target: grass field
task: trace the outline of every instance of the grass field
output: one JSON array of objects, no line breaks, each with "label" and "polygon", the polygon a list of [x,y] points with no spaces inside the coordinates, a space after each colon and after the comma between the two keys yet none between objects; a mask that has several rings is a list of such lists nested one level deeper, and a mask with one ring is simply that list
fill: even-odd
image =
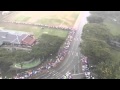
[{"label": "grass field", "polygon": [[113,21],[109,20],[105,20],[104,22],[105,26],[106,24],[107,26],[110,30],[111,33],[116,36],[116,35],[120,35],[120,24],[118,24]]},{"label": "grass field", "polygon": [[[41,63],[40,60],[35,60],[33,61],[28,63],[24,63],[22,67],[22,69],[27,69],[32,68],[37,66]],[[20,63],[17,63],[16,65],[16,63],[10,67],[15,68],[21,69],[21,67]]]},{"label": "grass field", "polygon": [[68,31],[59,30],[51,29],[46,28],[42,29],[40,27],[34,26],[20,25],[9,23],[0,23],[0,27],[5,27],[3,28],[10,30],[8,29],[13,30],[28,32],[34,34],[36,38],[37,38],[43,34],[43,33],[47,33],[51,35],[60,36],[58,37],[66,38],[66,37],[68,33]]},{"label": "grass field", "polygon": [[73,25],[75,22],[79,14],[79,12],[77,11],[16,11],[16,12],[6,18],[5,19],[5,20],[14,21],[21,21],[35,23],[39,23],[46,24],[50,25],[48,24],[56,25],[60,25],[62,24],[64,26],[73,26]]},{"label": "grass field", "polygon": [[21,16],[17,18],[16,17],[15,21],[20,21],[18,22],[23,21],[24,21],[24,22],[30,19],[30,17]]}]

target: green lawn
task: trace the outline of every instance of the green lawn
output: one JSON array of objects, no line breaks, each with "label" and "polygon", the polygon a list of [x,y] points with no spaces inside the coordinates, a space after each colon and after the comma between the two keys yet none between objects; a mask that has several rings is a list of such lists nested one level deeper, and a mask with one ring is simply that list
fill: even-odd
[{"label": "green lawn", "polygon": [[63,38],[67,38],[66,37],[68,33],[68,31],[59,30],[51,29],[45,29],[41,31],[41,33],[42,31],[41,36],[42,34],[43,33],[48,32],[48,34],[58,36]]},{"label": "green lawn", "polygon": [[120,35],[120,24],[118,24],[113,21],[109,20],[105,20],[104,22],[105,26],[106,24],[107,26],[110,30],[110,32],[114,35]]},{"label": "green lawn", "polygon": [[[74,25],[74,21],[69,21],[69,20],[65,18],[63,19],[58,19],[60,18],[56,19],[58,18],[54,19],[52,19],[44,18],[39,20],[35,23],[49,24],[47,25],[58,25],[59,26],[61,24],[68,26],[70,26]],[[75,20],[76,20],[76,19],[75,18]]]},{"label": "green lawn", "polygon": [[14,20],[17,21],[23,21],[21,22],[25,21],[24,22],[30,19],[30,17],[22,16],[18,17]]},{"label": "green lawn", "polygon": [[55,18],[57,19],[53,19],[49,18],[51,19],[45,18],[41,19],[40,19],[35,23],[39,23],[52,25],[58,25],[63,22],[62,21],[62,20]]},{"label": "green lawn", "polygon": [[[27,63],[23,63],[22,69],[27,69],[32,68],[37,66],[41,63],[40,60],[34,60],[34,61]],[[20,63],[17,63],[16,65],[16,63],[10,67],[15,68],[21,69],[21,67]]]},{"label": "green lawn", "polygon": [[64,31],[59,29],[60,30],[53,29],[49,28],[51,29],[47,28],[41,29],[40,27],[34,26],[22,25],[7,23],[0,23],[0,27],[4,27],[6,29],[14,30],[18,31],[22,31],[32,33],[34,34],[36,38],[37,38],[43,34],[44,32],[48,32],[48,34],[58,36],[63,38],[67,38],[66,37],[68,33],[68,31]]}]

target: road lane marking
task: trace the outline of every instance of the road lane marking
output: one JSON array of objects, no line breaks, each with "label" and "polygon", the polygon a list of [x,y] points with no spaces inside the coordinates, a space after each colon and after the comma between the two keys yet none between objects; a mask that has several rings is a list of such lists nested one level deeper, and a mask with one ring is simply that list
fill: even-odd
[{"label": "road lane marking", "polygon": [[74,75],[75,73],[75,64],[74,66]]},{"label": "road lane marking", "polygon": [[80,73],[79,61],[78,62],[78,73]]},{"label": "road lane marking", "polygon": [[81,75],[85,73],[79,73],[77,74],[72,74],[72,76],[77,75]]},{"label": "road lane marking", "polygon": [[[62,69],[62,67],[64,67],[66,65],[69,59],[68,59],[70,56],[70,54],[69,54],[67,59],[66,62],[66,63],[62,64],[61,69],[60,67],[58,70]],[[54,74],[52,71],[51,74]]]},{"label": "road lane marking", "polygon": [[[51,73],[52,74],[50,75],[54,74],[54,72],[59,70],[63,68],[67,63],[66,61],[65,65],[64,65],[60,68],[57,70],[52,71]],[[49,77],[51,75],[47,76],[45,78]],[[67,56],[70,57],[70,56],[71,55]],[[69,60],[68,58],[67,62]]]},{"label": "road lane marking", "polygon": [[78,52],[76,52],[76,56],[78,56]]},{"label": "road lane marking", "polygon": [[66,67],[67,68],[64,68],[60,71],[62,72],[58,72],[61,73],[66,70],[67,70],[67,69],[74,60],[74,56],[72,60]]},{"label": "road lane marking", "polygon": [[75,52],[71,52],[72,56],[74,53]]},{"label": "road lane marking", "polygon": [[56,78],[53,76],[57,76],[55,77],[60,76],[63,76],[63,74],[61,74],[61,73],[56,71],[56,74],[52,76],[50,79],[54,79]]},{"label": "road lane marking", "polygon": [[[66,70],[68,71],[67,69],[68,69],[68,68],[70,65],[74,61],[74,57],[73,60],[69,63],[69,65],[67,65],[65,69],[61,70],[61,73]],[[75,63],[75,66],[77,63]],[[70,70],[69,71],[70,71]]]}]

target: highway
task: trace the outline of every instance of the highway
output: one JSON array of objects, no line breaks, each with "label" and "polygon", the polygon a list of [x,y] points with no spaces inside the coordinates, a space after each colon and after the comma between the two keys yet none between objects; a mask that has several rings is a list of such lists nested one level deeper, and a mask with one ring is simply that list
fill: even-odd
[{"label": "highway", "polygon": [[[77,75],[76,75],[77,76],[72,78],[75,79],[79,79],[83,78],[84,75],[82,71],[82,67],[80,59],[81,56],[80,51],[79,45],[81,40],[81,37],[83,26],[87,23],[86,18],[88,15],[89,17],[89,12],[87,11],[80,11],[80,14],[73,28],[76,28],[77,30],[77,31],[73,40],[71,43],[71,45],[68,53],[65,60],[61,62],[59,66],[55,68],[50,69],[49,72],[44,74],[37,77],[36,79],[56,79],[60,78],[67,73],[67,72],[73,70],[76,65],[80,65],[78,69],[80,69]],[[75,74],[73,75],[74,77],[75,75]]]}]

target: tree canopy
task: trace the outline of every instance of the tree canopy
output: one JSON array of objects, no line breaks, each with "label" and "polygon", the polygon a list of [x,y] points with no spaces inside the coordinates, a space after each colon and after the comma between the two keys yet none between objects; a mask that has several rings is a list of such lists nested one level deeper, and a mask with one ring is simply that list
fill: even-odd
[{"label": "tree canopy", "polygon": [[91,23],[103,23],[103,18],[101,17],[90,15],[92,16],[87,17],[88,22]]},{"label": "tree canopy", "polygon": [[[113,57],[112,53],[111,52],[111,46],[109,44],[110,40],[114,38],[113,37],[112,34],[111,34],[109,29],[102,23],[98,23],[96,22],[94,23],[89,23],[84,26],[82,36],[82,40],[83,40],[80,45],[81,49],[81,53],[86,56],[87,56],[89,60],[89,64],[95,66],[94,73],[96,73],[99,79],[100,78],[112,78],[115,76],[113,75],[112,74],[114,70],[113,67],[114,69],[114,64],[110,63],[111,62],[114,60]],[[110,65],[112,66],[109,66]]]},{"label": "tree canopy", "polygon": [[86,24],[83,29],[82,37],[83,41],[84,39],[92,37],[97,39],[104,40],[107,42],[109,42],[113,37],[109,30],[105,25],[101,24],[93,23],[88,23],[90,24]]},{"label": "tree canopy", "polygon": [[[111,41],[120,42],[119,38],[120,36],[113,36],[110,32],[110,31],[104,23],[99,23],[96,21],[93,20],[97,20],[96,17],[100,16],[104,19],[108,18],[112,20],[116,19],[119,23],[120,19],[120,12],[108,11],[101,11],[97,12],[97,11],[95,12],[91,12],[92,16],[91,16],[87,18],[89,22],[89,23],[84,26],[82,36],[82,41],[80,45],[81,49],[80,49],[82,54],[88,57],[89,64],[96,67],[89,69],[98,76],[97,77],[97,78],[104,79],[119,79],[120,77],[120,61],[118,60],[116,60],[116,58],[113,52],[113,46],[110,45]],[[94,14],[94,18],[93,16]]]}]

